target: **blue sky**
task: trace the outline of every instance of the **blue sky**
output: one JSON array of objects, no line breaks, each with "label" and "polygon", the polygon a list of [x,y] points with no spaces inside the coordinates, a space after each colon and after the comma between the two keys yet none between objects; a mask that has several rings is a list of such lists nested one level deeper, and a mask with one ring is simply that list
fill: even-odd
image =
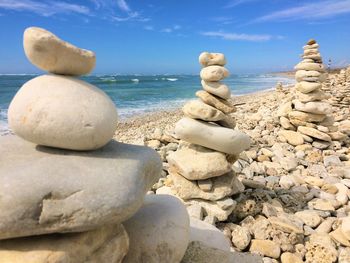
[{"label": "blue sky", "polygon": [[97,63],[94,73],[145,74],[174,74],[185,73],[196,74],[199,70],[197,59],[200,51],[225,52],[228,62],[228,67],[232,73],[267,72],[291,69],[298,61],[304,43],[311,37],[316,39],[320,44],[320,50],[325,62],[331,57],[334,66],[344,66],[350,64],[350,0],[323,0],[319,1],[287,0],[135,0],[96,0],[74,1],[63,0],[59,1],[47,0],[0,0],[0,73],[35,73],[40,72],[26,60],[22,46],[22,37],[25,27],[38,26],[50,30],[63,39],[81,47],[95,51],[97,56]]}]

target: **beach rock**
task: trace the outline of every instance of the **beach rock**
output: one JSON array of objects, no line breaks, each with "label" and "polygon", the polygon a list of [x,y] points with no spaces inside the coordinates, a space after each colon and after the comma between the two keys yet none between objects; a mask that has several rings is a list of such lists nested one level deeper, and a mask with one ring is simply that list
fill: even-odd
[{"label": "beach rock", "polygon": [[168,155],[167,160],[169,164],[175,171],[183,176],[189,180],[201,180],[214,177],[220,176],[230,171],[231,169],[231,165],[227,160],[225,154],[215,151],[209,149],[195,144],[190,144],[189,146],[183,147],[172,153]]},{"label": "beach rock", "polygon": [[316,89],[311,92],[307,93],[303,93],[298,91],[296,91],[296,97],[302,102],[320,101],[323,100],[327,99],[328,97],[323,91]]},{"label": "beach rock", "polygon": [[228,101],[224,100],[214,96],[207,92],[203,90],[201,90],[196,92],[196,96],[200,98],[203,102],[211,106],[212,106],[226,114],[231,113],[236,111],[236,109],[234,105]]},{"label": "beach rock", "polygon": [[229,228],[232,230],[232,238],[231,240],[234,246],[235,247],[242,251],[243,250],[247,248],[250,243],[251,239],[251,236],[248,229],[245,228],[238,225],[233,225]]},{"label": "beach rock", "polygon": [[317,80],[315,81],[320,81],[319,77],[322,75],[320,72],[316,71],[311,71],[301,70],[297,70],[295,74],[295,79],[298,81],[296,82],[306,81],[304,80],[310,78],[314,78]]},{"label": "beach rock", "polygon": [[280,123],[283,128],[287,130],[294,130],[296,129],[294,125],[291,124],[288,118],[282,116],[281,118],[280,116]]},{"label": "beach rock", "polygon": [[287,102],[282,104],[279,108],[277,112],[277,116],[282,117],[287,117],[289,112],[291,112],[293,110],[291,101],[289,101]]},{"label": "beach rock", "polygon": [[294,146],[301,145],[304,143],[304,140],[301,134],[297,132],[293,131],[281,130],[279,134],[283,136],[287,141],[290,144]]},{"label": "beach rock", "polygon": [[300,256],[297,255],[289,252],[286,252],[281,255],[281,263],[303,263],[303,261]]},{"label": "beach rock", "polygon": [[92,85],[75,78],[55,75],[44,75],[35,78],[24,84],[14,97],[9,107],[8,115],[10,128],[19,136],[28,141],[41,145],[74,150],[92,150],[97,149],[105,145],[111,140],[115,133],[118,117],[116,109],[113,102],[103,91]]},{"label": "beach rock", "polygon": [[326,115],[322,114],[318,114],[308,113],[300,111],[296,111],[294,110],[288,114],[290,119],[296,119],[300,121],[307,122],[321,122],[325,119]]},{"label": "beach rock", "polygon": [[250,144],[250,138],[245,134],[239,131],[221,127],[213,124],[206,123],[201,121],[191,119],[186,117],[177,122],[175,128],[175,132],[178,138],[180,138],[185,141],[203,146],[212,149],[222,152],[230,154],[237,155],[244,150],[249,148]]},{"label": "beach rock", "polygon": [[301,62],[295,66],[295,69],[298,70],[316,71],[320,72],[324,72],[325,70],[323,65],[318,63],[306,62]]},{"label": "beach rock", "polygon": [[190,221],[185,207],[178,198],[167,195],[146,195],[144,204],[135,215],[124,223],[125,228],[129,236],[130,244],[129,252],[124,259],[123,263],[145,262],[149,263],[168,262],[180,262],[186,251],[189,242],[190,234]]},{"label": "beach rock", "polygon": [[341,249],[339,255],[338,259],[338,263],[346,263],[350,262],[350,248],[348,247]]},{"label": "beach rock", "polygon": [[200,75],[201,79],[207,82],[214,82],[219,81],[229,76],[229,71],[225,68],[221,66],[209,66],[204,68],[200,71]]},{"label": "beach rock", "polygon": [[304,81],[297,83],[295,86],[296,90],[301,92],[302,93],[309,93],[314,91],[314,92],[322,87],[321,83],[317,82],[311,82]]},{"label": "beach rock", "polygon": [[194,100],[187,103],[186,103],[182,109],[184,113],[184,115],[190,118],[196,119],[200,119],[206,121],[218,121],[222,120],[226,118],[225,114],[219,110],[213,107],[198,100]]},{"label": "beach rock", "polygon": [[231,98],[231,92],[229,88],[226,84],[219,82],[207,82],[203,80],[202,79],[201,83],[204,90],[214,95],[226,100]]},{"label": "beach rock", "polygon": [[296,213],[295,212],[295,216],[302,220],[304,223],[304,224],[313,228],[317,227],[321,222],[322,220],[318,213],[316,211],[308,210],[303,210],[305,211],[300,211]]},{"label": "beach rock", "polygon": [[1,194],[0,205],[1,212],[0,219],[0,239],[60,232],[78,232],[90,230],[111,222],[117,224],[124,221],[131,216],[141,207],[145,194],[160,177],[162,163],[158,154],[150,148],[120,143],[113,141],[101,149],[91,152],[77,152],[37,146],[21,139],[16,136],[1,136],[0,141],[0,151],[3,155],[0,159],[0,190]]},{"label": "beach rock", "polygon": [[297,131],[301,133],[323,141],[327,141],[329,142],[331,141],[331,137],[327,134],[317,130],[317,129],[312,128],[303,126],[299,126]]},{"label": "beach rock", "polygon": [[350,216],[347,217],[343,218],[342,220],[341,227],[340,225],[341,229],[341,230],[346,238],[349,240],[350,240]]},{"label": "beach rock", "polygon": [[277,258],[276,259],[280,257],[281,250],[279,245],[273,241],[269,240],[263,240],[253,239],[251,242],[251,247],[250,245],[249,251],[253,253],[257,253],[261,255],[273,258]]},{"label": "beach rock", "polygon": [[217,177],[211,179],[213,185],[210,191],[201,190],[196,181],[190,181],[178,174],[174,173],[170,171],[169,178],[175,184],[172,188],[176,195],[185,200],[198,198],[201,199],[214,201],[219,200],[225,197],[242,192],[245,189],[241,182],[237,179],[235,173],[231,172],[225,175]]},{"label": "beach rock", "polygon": [[194,218],[190,218],[190,242],[197,241],[198,243],[198,241],[204,244],[209,247],[219,249],[226,251],[230,251],[230,242],[221,231],[214,226],[203,221]]},{"label": "beach rock", "polygon": [[332,112],[332,108],[330,104],[326,102],[312,102],[302,103],[302,102],[298,100],[294,100],[293,103],[296,110],[310,113],[319,114],[331,114]]},{"label": "beach rock", "polygon": [[216,53],[202,52],[199,57],[199,63],[203,66],[205,67],[213,65],[223,66],[226,64],[226,60],[224,54],[220,53]]},{"label": "beach rock", "polygon": [[305,257],[305,262],[310,263],[318,262],[319,263],[331,263],[336,262],[338,254],[332,243],[329,236],[328,238],[330,242],[326,241],[326,242],[322,240],[318,234],[317,237],[320,239],[318,240],[311,239],[310,241],[306,242],[306,247],[305,245],[306,250]]},{"label": "beach rock", "polygon": [[92,231],[79,233],[63,234],[54,234],[38,236],[4,240],[0,241],[0,258],[2,263],[49,263],[93,263],[97,262],[102,263],[120,263],[128,252],[129,242],[127,233],[122,225],[108,225]]},{"label": "beach rock", "polygon": [[319,46],[316,42],[315,44],[307,45],[306,45],[302,48],[305,50],[314,49],[318,49]]},{"label": "beach rock", "polygon": [[77,76],[87,74],[91,72],[95,66],[96,58],[94,52],[76,47],[71,44],[60,39],[50,32],[44,29],[36,27],[30,27],[25,30],[23,40],[23,44],[25,53],[30,62],[42,70],[57,74],[66,75],[73,75]]}]

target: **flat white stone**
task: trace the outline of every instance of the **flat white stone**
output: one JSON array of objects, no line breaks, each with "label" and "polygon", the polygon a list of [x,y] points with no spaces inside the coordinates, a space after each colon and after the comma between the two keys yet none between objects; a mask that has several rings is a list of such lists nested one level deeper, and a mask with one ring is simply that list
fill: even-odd
[{"label": "flat white stone", "polygon": [[219,110],[199,100],[194,100],[186,103],[182,109],[182,112],[183,110],[185,116],[196,119],[200,119],[206,121],[218,121],[222,120],[226,118],[225,114]]},{"label": "flat white stone", "polygon": [[315,82],[311,82],[304,81],[297,83],[295,87],[297,88],[295,89],[303,93],[309,93],[316,90],[321,89],[322,85],[321,83]]},{"label": "flat white stone", "polygon": [[239,131],[226,128],[196,120],[184,117],[176,124],[175,131],[177,137],[188,142],[196,144],[212,149],[230,154],[237,155],[244,150],[250,148],[250,138],[245,134]]},{"label": "flat white stone", "polygon": [[25,30],[23,40],[24,50],[27,57],[33,64],[42,70],[57,74],[66,75],[75,75],[75,76],[87,74],[91,72],[95,66],[96,58],[94,52],[76,47],[71,44],[60,39],[50,32],[44,29],[36,27],[30,27]]},{"label": "flat white stone", "polygon": [[229,99],[231,96],[231,92],[229,88],[226,84],[219,82],[207,82],[203,80],[202,79],[201,83],[204,90],[223,99]]},{"label": "flat white stone", "polygon": [[322,64],[311,62],[301,62],[295,66],[295,69],[298,70],[303,70],[314,71],[325,72],[324,66]]},{"label": "flat white stone", "polygon": [[326,102],[310,102],[304,103],[298,100],[293,100],[293,103],[296,110],[310,113],[319,114],[331,114],[332,112],[332,108],[330,104]]},{"label": "flat white stone", "polygon": [[147,147],[125,144],[112,141],[104,147],[95,151],[83,152],[63,150],[35,145],[25,141],[16,136],[0,136],[0,195],[0,239],[4,239],[16,237],[38,235],[49,233],[80,232],[94,229],[112,222],[116,224],[123,222],[135,213],[141,207],[145,194],[160,177],[162,163],[158,154],[153,150]]},{"label": "flat white stone", "polygon": [[24,139],[37,144],[42,145],[66,149],[79,150],[91,150],[99,148],[107,144],[113,137],[117,126],[118,116],[117,111],[113,102],[103,91],[92,85],[76,78],[56,75],[44,75],[35,78],[25,83],[17,93],[10,104],[8,114],[9,124],[11,128],[16,134]]}]

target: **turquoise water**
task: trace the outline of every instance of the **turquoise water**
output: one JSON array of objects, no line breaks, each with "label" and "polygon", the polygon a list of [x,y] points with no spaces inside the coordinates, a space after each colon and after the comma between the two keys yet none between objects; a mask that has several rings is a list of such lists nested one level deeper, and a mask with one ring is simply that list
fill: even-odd
[{"label": "turquoise water", "polygon": [[[82,79],[102,89],[110,96],[117,106],[119,115],[124,118],[139,114],[160,110],[172,109],[180,106],[187,100],[193,98],[195,91],[201,88],[200,80],[198,75],[153,75],[149,76],[133,75],[126,76],[106,75],[97,75],[93,76],[82,77]],[[223,82],[229,85],[234,95],[240,95],[254,92],[273,88],[278,81],[284,84],[290,84],[295,81],[292,79],[269,74],[243,74],[241,75],[232,75]],[[37,76],[35,75],[0,75],[0,133],[7,132],[7,110],[11,100],[21,86],[27,81]]]}]

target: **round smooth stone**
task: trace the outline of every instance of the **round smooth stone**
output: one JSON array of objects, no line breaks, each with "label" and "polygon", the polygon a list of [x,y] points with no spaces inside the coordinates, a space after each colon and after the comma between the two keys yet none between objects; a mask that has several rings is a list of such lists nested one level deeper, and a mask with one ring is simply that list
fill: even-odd
[{"label": "round smooth stone", "polygon": [[302,102],[297,100],[293,100],[294,107],[296,110],[310,113],[319,114],[331,114],[332,112],[332,108],[330,104],[325,102],[319,102],[321,101],[316,102],[312,102],[302,103]]},{"label": "round smooth stone", "polygon": [[230,154],[237,155],[246,149],[250,148],[250,138],[245,134],[237,130],[233,130],[228,128],[221,127],[217,125],[195,120],[186,117],[178,121],[175,127],[175,134],[181,139],[185,141],[203,146],[212,149],[222,152]]},{"label": "round smooth stone", "polygon": [[305,122],[322,122],[326,117],[326,115],[324,114],[318,114],[308,113],[300,111],[292,110],[294,111],[289,112],[288,116],[290,117],[288,118],[296,119]]},{"label": "round smooth stone", "polygon": [[211,94],[203,90],[200,90],[196,92],[196,96],[200,98],[203,102],[216,108],[226,114],[231,113],[236,111],[236,107],[233,105],[231,101],[224,100],[214,96]]},{"label": "round smooth stone", "polygon": [[297,83],[295,87],[297,88],[295,89],[303,93],[309,93],[313,91],[318,90],[322,88],[322,84],[317,82],[311,82],[304,81]]},{"label": "round smooth stone", "polygon": [[128,253],[122,262],[126,263],[147,262],[147,263],[176,262],[180,262],[185,254],[189,242],[190,234],[190,220],[185,206],[178,198],[168,195],[146,195],[144,204],[135,215],[125,222],[123,224],[129,236],[130,244]]},{"label": "round smooth stone", "polygon": [[28,141],[41,145],[73,150],[92,150],[97,149],[107,144],[113,137],[115,132],[118,119],[118,115],[114,104],[111,100],[103,91],[92,85],[81,80],[70,77],[54,75],[44,75],[35,78],[25,83],[17,93],[9,106],[8,116],[10,128],[19,136]]},{"label": "round smooth stone", "polygon": [[202,52],[199,57],[199,62],[202,66],[206,67],[211,65],[215,65],[224,66],[226,63],[226,59],[223,53],[216,53]]},{"label": "round smooth stone", "polygon": [[303,55],[314,55],[319,53],[318,49],[306,49],[308,50],[304,50]]},{"label": "round smooth stone", "polygon": [[220,82],[207,82],[203,80],[202,79],[201,83],[204,90],[225,100],[230,99],[231,95],[231,92],[227,85],[224,84]]},{"label": "round smooth stone", "polygon": [[319,46],[316,42],[315,44],[310,45],[306,45],[302,48],[305,50],[310,49],[318,49],[319,47]]},{"label": "round smooth stone", "polygon": [[320,101],[321,101],[328,98],[328,95],[327,95],[322,91],[319,89],[315,89],[314,91],[307,93],[303,93],[299,91],[296,91],[296,97],[302,102]]},{"label": "round smooth stone", "polygon": [[72,75],[77,76],[87,74],[91,72],[94,69],[96,61],[95,53],[91,51],[79,48],[71,44],[60,39],[50,32],[44,29],[36,27],[30,27],[25,30],[23,40],[24,50],[26,55],[30,62],[42,70],[57,74],[66,75]]},{"label": "round smooth stone", "polygon": [[299,126],[297,130],[301,133],[317,139],[324,141],[331,141],[331,137],[329,135],[318,130],[310,127]]},{"label": "round smooth stone", "polygon": [[316,71],[310,71],[302,70],[298,70],[295,75],[295,79],[298,81],[296,82],[307,81],[324,82],[327,78],[327,74],[321,74],[320,72]]},{"label": "round smooth stone", "polygon": [[207,104],[206,104],[199,100],[194,100],[186,103],[182,109],[185,115],[186,116],[195,119],[200,119],[206,121],[218,121],[222,120],[226,118],[225,114],[219,110]]},{"label": "round smooth stone", "polygon": [[311,55],[307,55],[301,56],[305,59],[311,59],[315,61],[321,61],[322,59],[321,55],[319,54],[309,54]]},{"label": "round smooth stone", "polygon": [[229,76],[229,71],[225,68],[221,66],[210,66],[203,68],[200,73],[200,77],[205,81],[209,82],[214,81],[219,81]]}]

